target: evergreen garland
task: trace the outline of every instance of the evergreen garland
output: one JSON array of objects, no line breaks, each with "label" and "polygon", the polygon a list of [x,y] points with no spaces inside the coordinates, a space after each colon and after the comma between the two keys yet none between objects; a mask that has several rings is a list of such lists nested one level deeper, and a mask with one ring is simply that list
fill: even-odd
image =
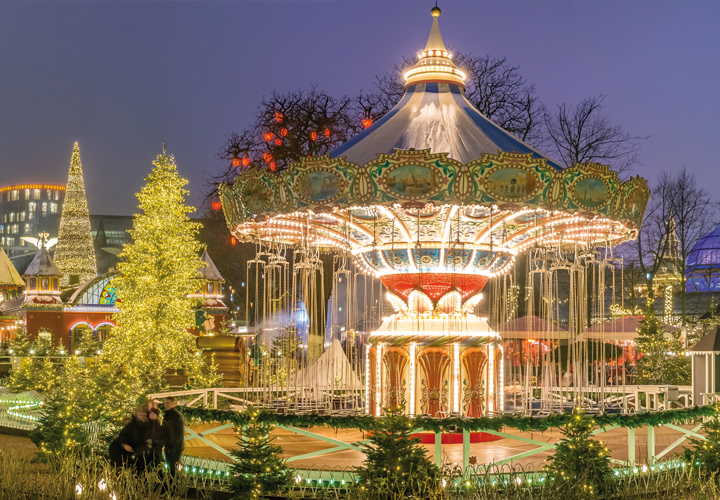
[{"label": "evergreen garland", "polygon": [[231,467],[232,476],[230,487],[234,499],[240,500],[255,499],[267,494],[276,492],[289,485],[291,480],[291,472],[288,468],[284,459],[280,458],[283,448],[274,444],[269,436],[274,427],[259,420],[260,413],[256,411],[250,411],[248,424],[242,429],[242,435],[237,439],[241,449],[230,452],[236,462]]}]

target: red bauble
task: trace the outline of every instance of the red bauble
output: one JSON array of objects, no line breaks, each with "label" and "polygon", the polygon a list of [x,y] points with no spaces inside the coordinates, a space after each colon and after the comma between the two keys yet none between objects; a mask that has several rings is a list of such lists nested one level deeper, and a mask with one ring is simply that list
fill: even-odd
[{"label": "red bauble", "polygon": [[280,138],[276,138],[275,140],[275,144],[278,146],[282,145],[282,140]]},{"label": "red bauble", "polygon": [[284,117],[283,113],[279,112],[275,112],[275,118],[277,122],[281,122],[282,121]]},{"label": "red bauble", "polygon": [[249,166],[250,162],[250,159],[247,157],[246,157],[242,159],[242,165],[245,167]]},{"label": "red bauble", "polygon": [[235,157],[234,159],[233,157],[232,163],[234,167],[239,167],[241,162],[239,158]]},{"label": "red bauble", "polygon": [[272,132],[268,132],[263,135],[265,136],[263,136],[266,141],[270,141],[274,138],[274,134]]},{"label": "red bauble", "polygon": [[314,141],[317,139],[317,132],[313,131],[310,135],[311,140]]},{"label": "red bauble", "polygon": [[324,133],[326,137],[330,137],[331,133],[330,129],[326,128],[324,132]]},{"label": "red bauble", "polygon": [[282,128],[281,130],[281,134],[283,137],[287,136],[289,132],[287,128]]},{"label": "red bauble", "polygon": [[213,201],[212,203],[212,207],[216,210],[220,210],[222,207],[222,203],[219,201]]},{"label": "red bauble", "polygon": [[230,240],[231,243],[234,247],[237,243],[237,240],[233,235]]},{"label": "red bauble", "polygon": [[368,128],[369,127],[373,124],[373,120],[369,118],[366,118],[362,120],[362,124],[364,128]]},{"label": "red bauble", "polygon": [[276,166],[275,162],[270,162],[270,168],[273,172],[276,168]]}]

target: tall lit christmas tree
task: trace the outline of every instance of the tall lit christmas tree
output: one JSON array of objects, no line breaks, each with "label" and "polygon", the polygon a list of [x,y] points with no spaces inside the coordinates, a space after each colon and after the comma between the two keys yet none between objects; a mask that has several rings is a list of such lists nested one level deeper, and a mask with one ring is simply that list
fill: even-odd
[{"label": "tall lit christmas tree", "polygon": [[114,281],[118,290],[117,306],[120,311],[114,316],[117,326],[104,346],[103,356],[130,377],[145,380],[147,389],[161,385],[166,370],[184,368],[195,385],[203,384],[204,361],[196,353],[195,337],[187,331],[194,326],[194,306],[189,295],[197,292],[201,244],[195,239],[201,224],[191,222],[187,215],[195,209],[185,204],[187,181],[179,176],[173,157],[162,153],[154,163],[154,169],[146,179],[147,183],[137,195],[142,213],[136,215],[131,232],[133,243],[124,246],[121,256],[125,261],[119,264],[120,276]]},{"label": "tall lit christmas tree", "polygon": [[97,266],[91,231],[90,221],[78,143],[75,141],[72,157],[58,235],[58,240],[54,257],[54,261],[63,275],[60,283],[62,288],[82,283],[97,276]]}]

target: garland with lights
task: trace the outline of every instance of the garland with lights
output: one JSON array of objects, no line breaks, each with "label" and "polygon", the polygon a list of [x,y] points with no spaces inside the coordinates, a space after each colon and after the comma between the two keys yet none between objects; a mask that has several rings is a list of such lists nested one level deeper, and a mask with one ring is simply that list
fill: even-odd
[{"label": "garland with lights", "polygon": [[78,144],[75,141],[72,155],[66,191],[58,234],[58,239],[54,256],[54,262],[62,274],[60,282],[61,287],[67,287],[72,284],[76,285],[97,277],[97,265],[92,236],[91,227]]},{"label": "garland with lights", "polygon": [[720,468],[720,404],[716,404],[709,407],[714,410],[713,415],[706,419],[703,424],[702,428],[706,436],[705,440],[694,438],[689,439],[690,443],[694,448],[684,450],[684,458],[695,467],[705,472],[716,473]]},{"label": "garland with lights", "polygon": [[[249,410],[245,412],[188,407],[183,407],[179,409],[186,419],[200,423],[231,423],[239,427],[247,426],[253,417],[266,424],[299,427],[312,427],[325,426],[338,429],[360,429],[368,431],[383,429],[383,417],[363,416],[337,416],[313,414],[278,414],[261,410],[256,418],[251,416],[258,410]],[[493,417],[467,418],[440,418],[416,417],[411,419],[415,429],[438,432],[451,432],[457,430],[466,430],[471,432],[498,431],[505,427],[526,431],[543,431],[564,426],[573,420],[574,416],[570,414],[554,414],[541,417],[528,417],[513,415],[500,415]],[[665,424],[678,424],[716,414],[714,408],[709,406],[676,409],[654,412],[639,413],[634,415],[614,414],[595,415],[591,419],[592,424],[602,428],[616,425],[627,428],[638,428],[646,426],[659,426]]]}]

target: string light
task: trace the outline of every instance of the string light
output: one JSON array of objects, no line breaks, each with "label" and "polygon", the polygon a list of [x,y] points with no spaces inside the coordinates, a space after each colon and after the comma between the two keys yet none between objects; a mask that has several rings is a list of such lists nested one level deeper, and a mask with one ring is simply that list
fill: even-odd
[{"label": "string light", "polygon": [[[91,227],[78,144],[75,141],[72,155],[65,198],[63,206],[54,258],[55,263],[62,274],[60,282],[61,287],[83,283],[97,276],[97,265],[92,236]],[[77,281],[71,284],[72,276]]]}]

